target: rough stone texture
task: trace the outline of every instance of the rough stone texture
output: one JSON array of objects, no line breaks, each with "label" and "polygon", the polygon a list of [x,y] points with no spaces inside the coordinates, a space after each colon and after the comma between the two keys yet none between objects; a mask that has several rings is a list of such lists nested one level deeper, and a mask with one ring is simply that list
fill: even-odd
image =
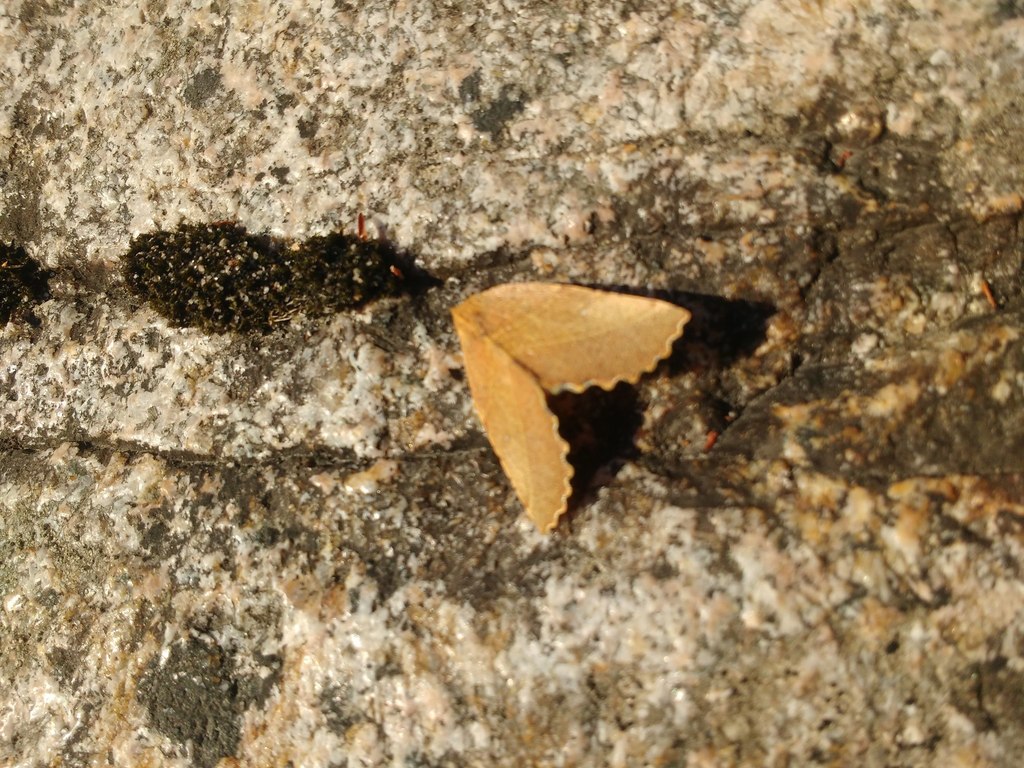
[{"label": "rough stone texture", "polygon": [[[15,766],[514,766],[1017,765],[1024,746],[1024,299],[1024,84],[1024,8],[1004,0],[479,3],[14,3],[0,17],[0,236],[52,271],[48,292],[25,292],[0,341],[0,764]],[[612,404],[608,423],[639,426],[630,449],[616,433],[574,513],[547,537],[526,521],[473,416],[447,311],[473,290],[522,278],[647,289],[691,307],[695,317],[668,363]],[[126,290],[118,266],[134,236],[188,222],[237,221],[251,231],[295,239],[351,230],[363,211],[374,235],[413,255],[438,286],[325,317],[297,314],[266,333],[218,334],[172,326]]]}]

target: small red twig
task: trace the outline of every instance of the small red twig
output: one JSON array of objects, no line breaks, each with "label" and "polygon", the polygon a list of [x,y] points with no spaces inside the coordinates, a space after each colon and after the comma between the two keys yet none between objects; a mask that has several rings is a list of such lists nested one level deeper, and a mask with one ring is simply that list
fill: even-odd
[{"label": "small red twig", "polygon": [[994,309],[998,309],[998,303],[987,280],[983,279],[981,281],[981,290],[989,304]]},{"label": "small red twig", "polygon": [[703,450],[706,453],[710,452],[713,447],[716,443],[719,436],[719,432],[715,430],[710,430],[707,435],[706,441]]}]

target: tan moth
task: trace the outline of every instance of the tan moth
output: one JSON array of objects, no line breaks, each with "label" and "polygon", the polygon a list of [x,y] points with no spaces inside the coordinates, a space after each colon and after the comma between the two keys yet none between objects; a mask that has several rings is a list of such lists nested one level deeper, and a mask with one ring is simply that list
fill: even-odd
[{"label": "tan moth", "polygon": [[668,354],[691,316],[687,310],[661,300],[563,284],[523,283],[498,286],[470,297],[452,310],[455,328],[462,346],[466,373],[475,408],[502,467],[530,517],[541,531],[550,531],[567,508],[574,470],[568,461],[569,444],[559,435],[557,418],[548,408],[546,394],[567,391],[578,393],[593,385],[608,390],[623,380],[633,384]]}]

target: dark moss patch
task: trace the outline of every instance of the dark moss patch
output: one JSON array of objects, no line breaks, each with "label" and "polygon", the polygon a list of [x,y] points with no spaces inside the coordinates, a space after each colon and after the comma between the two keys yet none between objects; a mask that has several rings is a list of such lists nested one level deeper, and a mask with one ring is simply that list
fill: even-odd
[{"label": "dark moss patch", "polygon": [[325,688],[320,697],[320,707],[324,714],[328,728],[333,732],[343,736],[349,728],[358,723],[364,722],[367,718],[366,714],[359,709],[356,703],[356,697],[350,684],[346,682],[341,684],[332,684]]},{"label": "dark moss patch", "polygon": [[31,320],[30,310],[32,306],[49,298],[48,280],[50,275],[49,271],[42,268],[34,261],[30,259],[22,248],[0,243],[0,325],[5,324],[11,320]]},{"label": "dark moss patch", "polygon": [[996,5],[995,17],[997,21],[1004,22],[1023,17],[1024,15],[1024,1],[1020,0],[1000,0]]},{"label": "dark moss patch", "polygon": [[416,274],[387,244],[338,233],[294,242],[248,233],[243,226],[225,222],[209,224],[181,224],[176,230],[151,233],[135,237],[124,260],[123,271],[127,287],[177,326],[195,326],[211,332],[264,332],[297,313],[320,315],[355,309],[381,296],[392,295],[416,282]]},{"label": "dark moss patch", "polygon": [[[525,98],[515,88],[504,86],[497,98],[473,112],[471,116],[474,125],[479,131],[489,133],[493,138],[501,133],[507,124],[525,109]],[[473,94],[471,89],[465,93],[460,94],[465,99],[467,95]],[[473,87],[472,82],[468,86]]]},{"label": "dark moss patch", "polygon": [[223,649],[204,639],[191,638],[184,643],[174,644],[164,664],[154,661],[142,676],[138,688],[138,697],[148,711],[151,724],[158,731],[179,744],[191,743],[194,764],[203,768],[212,768],[223,757],[233,756],[239,744],[241,717],[249,706],[260,701],[262,692],[243,675],[237,675],[235,658]]},{"label": "dark moss patch", "polygon": [[193,107],[200,107],[218,92],[222,83],[222,76],[216,69],[208,68],[195,74],[190,80],[184,91],[184,100]]},{"label": "dark moss patch", "polygon": [[464,104],[471,104],[480,101],[482,79],[480,71],[476,70],[461,81],[458,92],[461,100]]}]

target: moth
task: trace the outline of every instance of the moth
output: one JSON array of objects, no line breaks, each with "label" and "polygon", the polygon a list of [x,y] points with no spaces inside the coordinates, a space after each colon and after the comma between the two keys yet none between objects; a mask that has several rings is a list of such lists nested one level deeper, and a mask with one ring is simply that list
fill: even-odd
[{"label": "moth", "polygon": [[687,310],[665,301],[565,284],[523,283],[502,285],[471,296],[452,310],[453,323],[463,350],[465,371],[475,408],[502,467],[531,520],[544,532],[552,530],[567,508],[574,471],[568,460],[569,445],[559,434],[557,418],[548,407],[547,395],[565,391],[580,393],[592,385],[609,390],[620,382],[634,383],[667,356],[691,316]]}]

